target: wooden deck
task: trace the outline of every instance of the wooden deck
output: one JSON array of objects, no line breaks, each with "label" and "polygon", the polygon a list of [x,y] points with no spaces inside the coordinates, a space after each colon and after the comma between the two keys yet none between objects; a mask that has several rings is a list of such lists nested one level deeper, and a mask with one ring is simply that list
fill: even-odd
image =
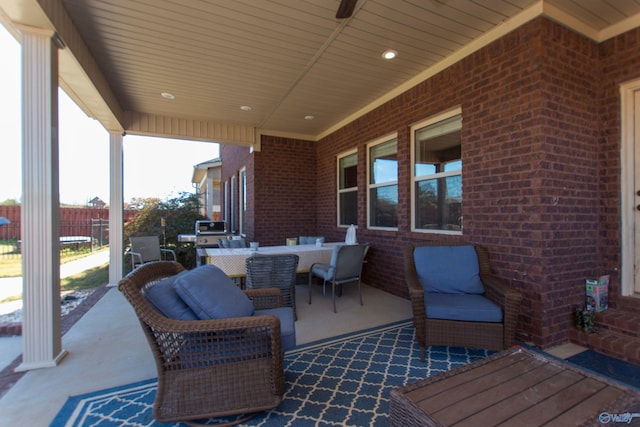
[{"label": "wooden deck", "polygon": [[611,417],[618,415],[631,417],[631,422],[625,425],[640,425],[640,392],[562,362],[522,348],[515,347],[479,361],[392,391],[390,405],[391,425],[402,426],[479,426],[512,425],[520,427],[547,425],[569,426],[574,425],[604,425],[608,418],[610,425],[620,424]]}]

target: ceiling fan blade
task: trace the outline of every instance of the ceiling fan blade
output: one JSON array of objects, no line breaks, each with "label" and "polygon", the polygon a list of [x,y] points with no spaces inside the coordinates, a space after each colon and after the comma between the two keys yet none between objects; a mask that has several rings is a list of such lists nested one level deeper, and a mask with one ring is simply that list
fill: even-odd
[{"label": "ceiling fan blade", "polygon": [[345,19],[351,17],[356,5],[357,0],[341,0],[339,7],[336,14],[336,19]]}]

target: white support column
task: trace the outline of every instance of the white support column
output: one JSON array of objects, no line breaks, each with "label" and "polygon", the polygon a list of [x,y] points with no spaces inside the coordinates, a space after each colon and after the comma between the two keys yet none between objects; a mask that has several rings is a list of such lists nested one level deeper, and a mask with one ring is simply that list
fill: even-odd
[{"label": "white support column", "polygon": [[124,232],[123,209],[123,138],[122,134],[110,133],[110,189],[109,212],[109,245],[110,249],[109,276],[109,286],[116,286],[123,275],[123,252],[124,248],[123,239]]},{"label": "white support column", "polygon": [[23,360],[17,371],[56,366],[66,354],[61,345],[60,268],[59,221],[60,217],[59,198],[58,95],[58,51],[53,39],[53,31],[22,27],[22,54],[22,186],[23,190],[21,215],[22,229],[23,325],[22,330]]}]

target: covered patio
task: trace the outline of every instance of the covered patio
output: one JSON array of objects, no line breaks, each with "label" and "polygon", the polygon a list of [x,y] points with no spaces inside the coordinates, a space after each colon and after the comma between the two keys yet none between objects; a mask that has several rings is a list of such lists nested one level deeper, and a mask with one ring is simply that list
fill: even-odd
[{"label": "covered patio", "polygon": [[[403,299],[407,296],[402,270],[402,248],[408,241],[467,241],[487,246],[495,274],[519,289],[524,296],[518,327],[518,339],[544,349],[571,341],[640,364],[640,282],[633,267],[639,253],[636,169],[640,100],[640,3],[632,0],[581,3],[567,0],[424,1],[359,0],[348,18],[335,18],[340,1],[163,1],[0,0],[0,20],[23,45],[23,222],[25,308],[22,371],[48,367],[58,371],[83,345],[70,350],[63,345],[57,301],[59,290],[57,163],[57,88],[59,84],[88,115],[100,121],[110,134],[110,285],[118,283],[123,271],[122,141],[128,133],[221,143],[224,218],[240,233],[264,245],[282,244],[288,236],[323,235],[330,241],[342,240],[350,223],[358,225],[358,238],[371,244],[364,283]],[[453,120],[458,124],[457,143],[444,142],[456,171],[427,175],[433,179],[460,177],[459,193],[435,201],[447,204],[447,222],[443,227],[444,210],[438,209],[436,221],[419,221],[421,213],[420,137],[442,129]],[[583,334],[573,327],[572,312],[584,303],[584,279],[610,274],[609,309],[595,317],[600,334]],[[371,168],[375,157],[393,162],[395,174],[382,183],[375,181]],[[382,184],[394,195],[388,204],[375,204]],[[381,55],[391,49],[398,57],[387,61]],[[350,175],[349,185],[344,186],[339,173]]]},{"label": "covered patio", "polygon": [[[134,311],[117,288],[110,288],[64,335],[62,341],[69,354],[56,369],[40,369],[23,372],[14,385],[0,383],[0,388],[3,392],[0,402],[3,423],[13,425],[48,426],[69,397],[156,378],[157,374],[153,357]],[[354,286],[341,301],[341,311],[333,316],[330,297],[323,298],[319,291],[311,305],[307,303],[306,285],[298,290],[298,306],[299,318],[295,325],[298,345],[407,319],[411,311],[409,301],[367,286],[363,290],[364,306],[358,305]],[[3,355],[13,352],[3,336],[0,340],[0,349]]]}]

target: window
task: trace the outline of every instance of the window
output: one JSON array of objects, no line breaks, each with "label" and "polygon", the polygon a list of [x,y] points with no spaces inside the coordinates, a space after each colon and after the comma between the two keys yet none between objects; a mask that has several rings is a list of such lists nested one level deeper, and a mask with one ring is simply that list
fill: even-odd
[{"label": "window", "polygon": [[338,225],[341,226],[357,225],[357,212],[358,208],[357,193],[357,151],[338,157]]},{"label": "window", "polygon": [[368,226],[374,228],[396,229],[398,225],[397,207],[398,203],[398,185],[397,181],[398,169],[397,146],[397,136],[393,135],[374,142],[368,145],[368,205],[369,209]]},{"label": "window", "polygon": [[246,168],[242,168],[240,172],[240,208],[239,212],[240,218],[240,228],[239,233],[243,236],[246,232],[246,223],[247,201],[247,195]]},{"label": "window", "polygon": [[237,224],[237,213],[238,209],[237,200],[237,185],[236,176],[232,176],[230,180],[230,209],[229,228],[234,234],[238,231]]},{"label": "window", "polygon": [[462,234],[462,180],[461,135],[462,119],[459,108],[455,111],[447,113],[430,120],[418,124],[412,127],[413,163],[413,231],[429,231],[453,234]]}]

